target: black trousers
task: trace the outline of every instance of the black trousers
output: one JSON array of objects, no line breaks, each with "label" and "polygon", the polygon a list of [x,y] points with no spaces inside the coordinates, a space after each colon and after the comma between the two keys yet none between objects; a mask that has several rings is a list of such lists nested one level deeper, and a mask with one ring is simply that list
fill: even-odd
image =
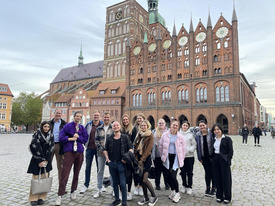
[{"label": "black trousers", "polygon": [[[254,141],[255,145],[258,144],[259,144],[260,138],[260,136],[254,136]],[[256,142],[257,142],[257,143],[256,144]]]},{"label": "black trousers", "polygon": [[182,185],[187,188],[192,188],[193,178],[193,169],[194,161],[194,157],[188,157],[184,159],[184,166],[180,168],[181,170],[181,171]]},{"label": "black trousers", "polygon": [[164,175],[166,178],[168,184],[171,188],[172,191],[175,190],[177,194],[179,191],[179,187],[177,179],[177,174],[178,168],[175,172],[173,169],[172,170],[175,158],[175,154],[168,154],[169,162],[169,168],[168,170],[165,166],[164,169]]},{"label": "black trousers", "polygon": [[230,165],[223,159],[221,155],[217,154],[215,154],[215,156],[213,158],[214,176],[215,176],[217,192],[216,190],[216,197],[219,199],[223,200],[227,200],[231,201],[232,195],[232,179]]},{"label": "black trousers", "polygon": [[203,158],[203,164],[202,162],[205,172],[205,181],[207,189],[210,189],[211,188],[210,186],[212,181],[212,188],[214,188],[216,188],[215,179],[213,175],[214,171],[212,170],[214,170],[212,164],[212,159],[211,161],[209,157],[207,158]]},{"label": "black trousers", "polygon": [[154,163],[155,167],[155,184],[156,186],[160,186],[160,182],[161,174],[163,174],[165,186],[167,183],[167,181],[163,171],[164,169],[163,162],[161,161],[161,157],[155,157]]},{"label": "black trousers", "polygon": [[241,143],[245,144],[243,143],[247,144],[247,141],[248,135],[243,135],[243,142]]}]

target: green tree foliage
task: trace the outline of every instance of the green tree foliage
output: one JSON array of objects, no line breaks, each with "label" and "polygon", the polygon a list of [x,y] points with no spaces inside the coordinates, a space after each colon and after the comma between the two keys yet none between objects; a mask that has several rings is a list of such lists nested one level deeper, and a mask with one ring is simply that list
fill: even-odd
[{"label": "green tree foliage", "polygon": [[41,121],[42,115],[42,111],[43,101],[33,92],[29,94],[25,92],[21,92],[18,97],[14,99],[12,109],[12,119],[13,125],[25,125],[28,131],[28,126],[35,125],[39,125]]}]

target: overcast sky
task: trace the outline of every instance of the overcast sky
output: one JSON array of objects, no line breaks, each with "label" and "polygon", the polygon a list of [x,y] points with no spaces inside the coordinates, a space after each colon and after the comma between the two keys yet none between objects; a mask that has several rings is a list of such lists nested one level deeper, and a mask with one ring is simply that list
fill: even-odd
[{"label": "overcast sky", "polygon": [[[83,42],[83,49],[84,63],[103,60],[103,53],[106,7],[122,1],[116,0],[49,0],[45,1],[39,0],[0,0],[0,82],[8,84],[15,97],[22,91],[32,92],[39,94],[47,90],[50,83],[61,69],[72,66],[77,65],[81,41]],[[267,107],[267,111],[275,114],[275,40],[275,17],[274,13],[275,1],[269,0],[262,1],[254,0],[236,0],[235,3],[238,20],[239,34],[240,70],[246,77],[249,83],[257,82],[256,94],[261,104]],[[183,23],[188,31],[191,12],[195,29],[200,19],[206,27],[209,7],[213,28],[221,14],[231,23],[233,7],[233,0],[159,0],[159,12],[165,18],[168,29],[172,32],[174,21],[175,20],[177,32]],[[147,0],[136,0],[147,10]]]}]

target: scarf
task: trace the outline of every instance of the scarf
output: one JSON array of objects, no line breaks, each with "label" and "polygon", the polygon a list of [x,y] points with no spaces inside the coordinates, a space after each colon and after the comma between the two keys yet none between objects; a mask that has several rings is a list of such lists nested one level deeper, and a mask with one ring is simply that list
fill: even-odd
[{"label": "scarf", "polygon": [[146,130],[145,132],[141,131],[139,131],[138,135],[139,139],[138,137],[136,144],[137,142],[138,145],[137,151],[141,156],[143,153],[144,140],[147,136],[148,137],[152,134],[151,130]]}]

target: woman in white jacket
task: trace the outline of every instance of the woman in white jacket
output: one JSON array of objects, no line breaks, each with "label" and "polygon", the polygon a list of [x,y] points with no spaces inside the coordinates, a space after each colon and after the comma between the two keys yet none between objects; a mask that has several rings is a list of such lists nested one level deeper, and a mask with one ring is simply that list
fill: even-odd
[{"label": "woman in white jacket", "polygon": [[180,132],[183,136],[185,140],[186,144],[186,152],[184,162],[184,166],[179,169],[181,169],[182,185],[183,185],[181,191],[182,193],[186,193],[185,192],[190,195],[192,194],[193,173],[194,157],[194,152],[196,148],[196,141],[193,134],[189,129],[190,125],[188,121],[184,121],[180,130]]}]

